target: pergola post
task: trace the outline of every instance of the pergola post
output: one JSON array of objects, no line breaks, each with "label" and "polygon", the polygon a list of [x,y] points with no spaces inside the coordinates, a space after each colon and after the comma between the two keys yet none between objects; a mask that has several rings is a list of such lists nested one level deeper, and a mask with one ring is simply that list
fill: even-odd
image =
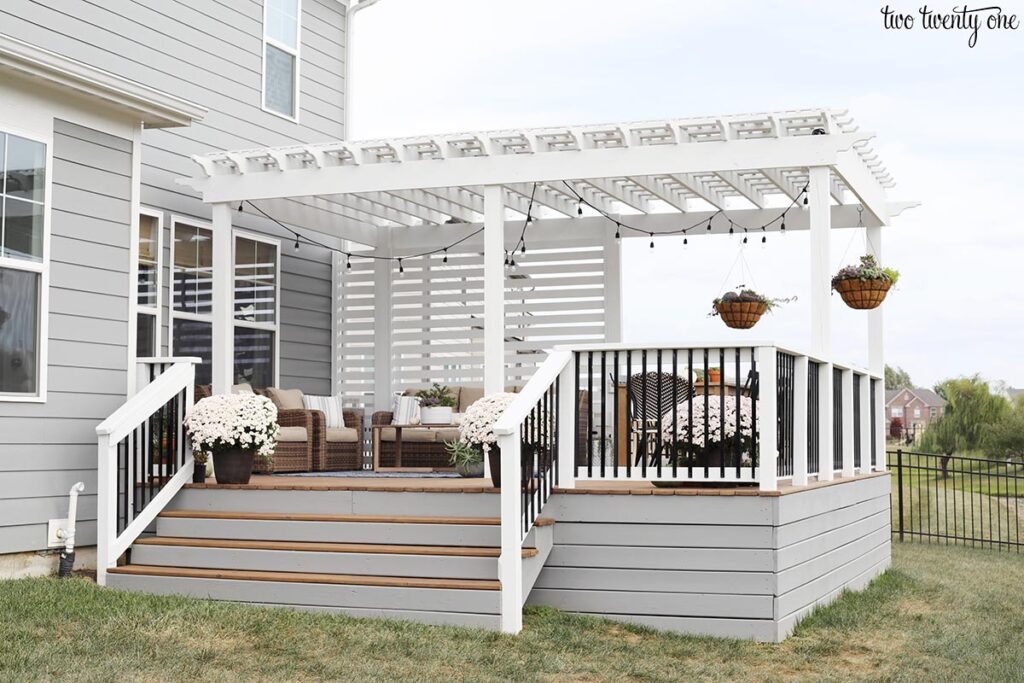
[{"label": "pergola post", "polygon": [[621,265],[621,242],[615,238],[614,226],[608,225],[605,230],[603,247],[604,261],[604,281],[605,343],[616,343],[621,342],[622,330],[622,288]]},{"label": "pergola post", "polygon": [[809,179],[807,195],[809,210],[810,250],[811,353],[818,356],[823,360],[831,361],[831,323],[830,308],[831,282],[829,265],[831,256],[830,251],[831,222],[830,199],[830,169],[825,166],[809,167]]},{"label": "pergola post", "polygon": [[503,392],[505,387],[504,304],[505,273],[504,268],[504,218],[505,208],[502,187],[497,185],[487,185],[484,189],[484,394]]},{"label": "pergola post", "polygon": [[234,353],[233,340],[233,273],[232,207],[227,203],[217,203],[212,206],[212,365],[212,393],[217,394],[225,394],[230,392],[234,377],[233,358]]},{"label": "pergola post", "polygon": [[[374,321],[374,401],[377,410],[392,410],[393,375],[393,366],[394,358],[392,340],[392,262],[385,259],[379,259],[374,262],[374,296],[375,300]],[[387,253],[391,254],[391,230],[382,230],[377,247]]]},{"label": "pergola post", "polygon": [[[875,415],[876,433],[870,435],[875,443],[876,456],[875,469],[882,472],[886,467],[885,447],[884,378],[885,374],[884,347],[884,308],[880,306],[868,312],[868,368],[872,374],[877,375],[878,379],[872,386],[875,394]],[[878,227],[865,227],[869,253],[874,255],[878,262],[882,264],[882,228]]]}]

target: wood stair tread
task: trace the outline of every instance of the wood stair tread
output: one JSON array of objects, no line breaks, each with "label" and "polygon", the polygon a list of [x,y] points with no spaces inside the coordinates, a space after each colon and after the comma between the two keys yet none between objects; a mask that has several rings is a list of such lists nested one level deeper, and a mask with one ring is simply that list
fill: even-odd
[{"label": "wood stair tread", "polygon": [[424,578],[312,573],[308,572],[260,571],[252,570],[207,569],[180,567],[133,565],[128,565],[109,569],[108,573],[125,575],[255,581],[386,587],[419,588],[498,591],[501,583],[495,580]]},{"label": "wood stair tread", "polygon": [[[259,540],[190,538],[151,536],[136,540],[135,545],[149,545],[183,547],[242,549],[311,552],[361,553],[372,554],[419,555],[465,557],[478,557],[499,558],[501,548],[493,547],[409,545],[386,544]],[[538,552],[537,548],[523,548],[521,557],[526,558],[537,556]]]},{"label": "wood stair tread", "polygon": [[[500,526],[500,517],[454,517],[432,516],[376,515],[309,513],[248,512],[200,510],[165,510],[158,516],[166,518],[222,519],[262,521],[300,521],[323,522],[341,522],[411,524],[441,524],[487,526]],[[554,520],[550,518],[538,518],[534,525],[543,526],[554,524]]]}]

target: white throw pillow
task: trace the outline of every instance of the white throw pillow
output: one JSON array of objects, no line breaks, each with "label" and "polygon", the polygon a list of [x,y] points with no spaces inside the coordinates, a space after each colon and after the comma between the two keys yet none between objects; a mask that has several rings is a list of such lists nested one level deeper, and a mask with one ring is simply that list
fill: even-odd
[{"label": "white throw pillow", "polygon": [[395,395],[393,405],[393,417],[392,424],[399,425],[420,424],[420,401],[418,397],[412,396],[407,396],[399,393]]},{"label": "white throw pillow", "polygon": [[329,429],[334,428],[342,428],[346,427],[344,420],[342,396],[322,396],[308,395],[304,394],[302,398],[304,406],[308,410],[317,410],[322,412],[325,416],[325,427]]}]

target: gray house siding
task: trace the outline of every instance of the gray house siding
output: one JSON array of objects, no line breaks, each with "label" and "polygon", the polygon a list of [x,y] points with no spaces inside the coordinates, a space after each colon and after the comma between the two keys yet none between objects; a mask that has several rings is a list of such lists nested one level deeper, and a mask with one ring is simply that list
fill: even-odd
[{"label": "gray house siding", "polygon": [[[219,150],[343,138],[345,7],[334,0],[302,0],[299,124],[261,110],[263,0],[8,0],[0,5],[0,32],[191,101],[210,109],[205,119],[189,128],[145,130],[142,139],[141,206],[163,213],[164,235],[161,353],[168,353],[170,228],[172,215],[209,223],[212,214],[195,193],[174,181],[195,171],[189,155]],[[75,481],[84,481],[87,488],[79,506],[79,544],[95,543],[95,427],[125,400],[129,322],[128,317],[131,160],[131,142],[60,122],[54,146],[48,401],[44,404],[0,402],[0,553],[41,549],[45,544],[46,519],[66,515],[67,491]],[[235,227],[281,239],[280,384],[322,394],[331,392],[331,252],[309,245],[294,253],[290,234],[250,211],[236,215]]]},{"label": "gray house siding", "polygon": [[86,493],[80,498],[78,540],[83,546],[95,543],[96,493],[96,426],[124,401],[127,365],[130,213],[132,142],[61,120],[54,120],[48,369],[47,403],[0,403],[0,553],[44,548],[47,519],[66,516],[68,490],[78,480],[86,483]]},{"label": "gray house siding", "polygon": [[[194,192],[174,182],[196,171],[190,155],[226,149],[343,139],[343,91],[345,24],[344,6],[334,0],[302,0],[299,124],[261,110],[263,0],[83,0],[72,7],[62,0],[13,0],[0,6],[0,22],[5,33],[202,105],[210,110],[205,119],[188,128],[145,130],[143,137],[141,205],[164,213],[164,278],[161,353],[169,352],[168,331],[169,264],[172,216],[209,223],[211,211]],[[280,384],[323,395],[331,392],[331,258],[328,250],[306,245],[295,255],[290,234],[250,211],[235,215],[235,227],[281,238]],[[288,321],[304,321],[287,329]]]},{"label": "gray house siding", "polygon": [[891,562],[889,476],[885,475],[777,496],[554,495],[542,514],[556,518],[553,547],[527,602],[687,633],[777,641],[791,633],[796,623],[814,608],[832,601],[843,590],[860,590]]}]

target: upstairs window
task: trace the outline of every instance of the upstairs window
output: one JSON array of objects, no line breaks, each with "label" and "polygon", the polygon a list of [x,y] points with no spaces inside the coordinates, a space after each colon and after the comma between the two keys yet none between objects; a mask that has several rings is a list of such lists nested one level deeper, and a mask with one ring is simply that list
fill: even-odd
[{"label": "upstairs window", "polygon": [[162,243],[161,245],[162,219],[161,214],[147,211],[139,213],[139,224],[137,314],[137,347],[136,356],[141,357],[152,357],[158,355],[158,346],[160,313],[161,263]]},{"label": "upstairs window", "polygon": [[265,0],[264,9],[263,62],[263,109],[297,121],[298,112],[299,51],[301,23],[301,0]]}]

